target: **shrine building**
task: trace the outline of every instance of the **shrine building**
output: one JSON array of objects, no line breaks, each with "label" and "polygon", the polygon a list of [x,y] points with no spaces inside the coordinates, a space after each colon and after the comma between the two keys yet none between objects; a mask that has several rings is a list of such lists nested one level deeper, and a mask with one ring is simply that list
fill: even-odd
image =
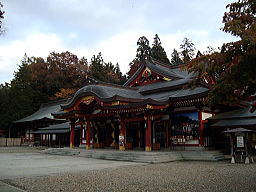
[{"label": "shrine building", "polygon": [[207,84],[203,83],[191,88],[190,83],[195,77],[193,74],[179,68],[164,64],[151,58],[142,62],[138,69],[130,79],[123,85],[119,85],[100,82],[94,82],[83,87],[76,92],[72,99],[62,105],[60,110],[52,114],[56,120],[67,120],[70,125],[70,147],[81,146],[87,149],[94,148],[115,148],[121,150],[135,149],[149,151],[182,146],[200,148],[211,145],[211,137],[207,133],[206,127],[207,119],[212,116],[212,111],[204,104],[209,91]]}]

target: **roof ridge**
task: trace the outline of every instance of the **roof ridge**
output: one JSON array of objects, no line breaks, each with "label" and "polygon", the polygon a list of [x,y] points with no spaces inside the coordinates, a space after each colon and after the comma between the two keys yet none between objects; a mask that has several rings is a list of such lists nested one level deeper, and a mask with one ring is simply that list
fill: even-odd
[{"label": "roof ridge", "polygon": [[134,79],[138,74],[136,73],[140,73],[143,68],[145,67],[145,63],[147,63],[145,61],[141,61],[141,64],[134,74],[122,85],[125,86],[132,82]]},{"label": "roof ridge", "polygon": [[115,84],[111,83],[100,82],[97,84],[94,85],[101,85],[111,87],[122,88],[123,89],[138,90],[138,88],[134,87],[130,87],[122,85]]},{"label": "roof ridge", "polygon": [[151,61],[155,64],[156,63],[163,66],[168,68],[173,69],[173,66],[169,65],[171,64],[165,63],[152,57],[150,57],[149,61]]},{"label": "roof ridge", "polygon": [[69,100],[67,99],[58,99],[60,100],[55,100],[44,103],[43,102],[40,106],[41,109],[41,107],[52,106],[57,104],[61,104],[66,102]]},{"label": "roof ridge", "polygon": [[167,63],[165,63],[152,57],[151,58],[152,63],[153,62],[157,62],[157,64],[158,64],[165,67],[172,69],[181,68],[182,66],[186,66],[187,64],[173,65],[171,65]]}]

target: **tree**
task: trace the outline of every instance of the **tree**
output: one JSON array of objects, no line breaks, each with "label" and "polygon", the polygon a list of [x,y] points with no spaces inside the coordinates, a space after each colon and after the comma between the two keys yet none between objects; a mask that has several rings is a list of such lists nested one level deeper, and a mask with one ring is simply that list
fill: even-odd
[{"label": "tree", "polygon": [[217,50],[217,49],[211,46],[207,46],[206,51],[205,50],[204,54],[211,54],[218,51]]},{"label": "tree", "polygon": [[129,71],[127,73],[128,78],[132,77],[133,74],[138,70],[141,65],[141,61],[137,60],[139,59],[134,59],[133,61],[129,63],[129,67],[130,67]]},{"label": "tree", "polygon": [[169,59],[168,59],[165,51],[161,44],[161,42],[159,36],[156,34],[154,38],[153,44],[152,45],[151,52],[150,56],[158,60],[168,64],[170,63]]},{"label": "tree", "polygon": [[3,32],[2,20],[4,19],[4,14],[5,12],[3,10],[3,6],[1,2],[0,3],[0,36]]},{"label": "tree", "polygon": [[183,63],[186,64],[190,61],[191,61],[195,53],[195,47],[192,41],[185,37],[182,42],[180,46],[182,59]]},{"label": "tree", "polygon": [[136,55],[136,59],[138,59],[140,61],[145,60],[149,56],[151,52],[151,48],[150,48],[148,39],[144,36],[143,36],[139,38],[137,42],[137,46],[138,46]]},{"label": "tree", "polygon": [[79,89],[84,83],[87,75],[89,74],[88,64],[86,59],[84,58],[79,59],[76,55],[67,51],[66,52],[58,53],[54,52],[50,53],[47,59],[48,77],[47,75],[48,87],[49,95],[50,95],[54,96],[61,88],[66,89],[71,89],[71,88],[75,90]]},{"label": "tree", "polygon": [[197,55],[196,53],[196,58],[201,57],[203,55],[198,49]]},{"label": "tree", "polygon": [[[197,58],[190,62],[188,67],[192,71],[197,72],[199,80],[200,77],[213,85],[209,94],[209,103],[212,107],[220,104],[231,105],[237,105],[242,100],[253,99],[255,102],[256,84],[256,62],[255,64],[256,56],[256,4],[255,0],[239,0],[226,6],[228,11],[224,13],[223,20],[224,26],[222,30],[227,33],[239,37],[238,41],[227,43],[222,45],[220,52],[216,52]],[[254,101],[254,106],[256,106]]]},{"label": "tree", "polygon": [[90,75],[95,79],[100,81],[104,81],[105,79],[105,74],[101,72],[105,71],[104,70],[104,65],[103,67],[104,62],[100,51],[97,56],[93,55],[92,59],[91,57],[90,70]]},{"label": "tree", "polygon": [[178,51],[175,49],[174,49],[171,55],[171,65],[175,65],[173,66],[179,65],[183,63],[182,60],[179,55]]},{"label": "tree", "polygon": [[93,56],[91,59],[90,69],[90,73],[91,77],[97,80],[104,82],[119,84],[122,84],[124,80],[125,82],[126,77],[122,75],[118,63],[115,67],[111,62],[106,63],[103,59],[101,54],[100,52],[97,56],[93,55]]}]

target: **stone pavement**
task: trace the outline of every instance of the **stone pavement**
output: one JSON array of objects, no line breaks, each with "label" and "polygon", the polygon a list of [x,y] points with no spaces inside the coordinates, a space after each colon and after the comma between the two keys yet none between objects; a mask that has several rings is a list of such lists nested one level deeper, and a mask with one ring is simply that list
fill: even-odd
[{"label": "stone pavement", "polygon": [[31,177],[49,175],[57,175],[68,172],[70,173],[75,172],[92,170],[96,170],[108,168],[113,168],[117,167],[126,166],[142,165],[145,163],[126,162],[118,161],[114,161],[88,158],[75,156],[75,157],[71,156],[51,155],[36,153],[0,153],[0,180],[17,178],[26,177]]}]

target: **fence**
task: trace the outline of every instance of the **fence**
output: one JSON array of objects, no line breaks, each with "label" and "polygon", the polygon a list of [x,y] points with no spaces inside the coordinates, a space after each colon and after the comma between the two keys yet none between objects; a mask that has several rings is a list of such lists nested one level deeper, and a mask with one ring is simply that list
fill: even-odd
[{"label": "fence", "polygon": [[20,146],[21,144],[21,138],[0,138],[0,146]]}]

